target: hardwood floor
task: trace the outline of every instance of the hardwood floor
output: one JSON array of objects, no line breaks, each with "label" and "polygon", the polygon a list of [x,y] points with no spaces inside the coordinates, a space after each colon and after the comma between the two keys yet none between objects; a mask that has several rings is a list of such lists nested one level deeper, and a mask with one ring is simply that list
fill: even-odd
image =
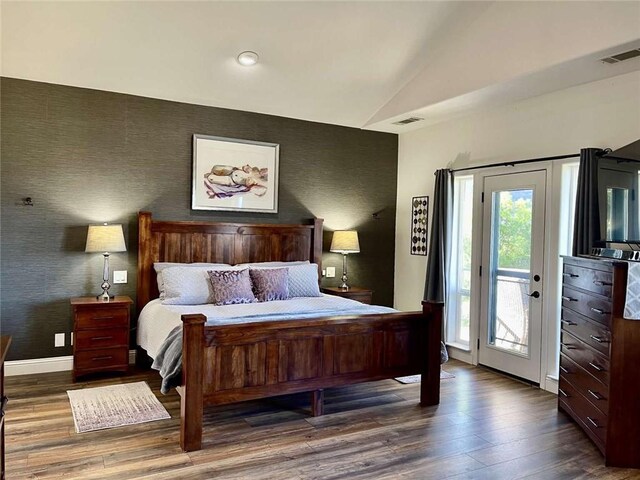
[{"label": "hardwood floor", "polygon": [[[452,361],[444,367],[457,377],[442,381],[442,403],[436,407],[419,408],[419,384],[403,385],[391,380],[327,390],[325,416],[310,417],[310,395],[298,395],[205,409],[203,450],[184,454],[179,447],[179,399],[176,393],[164,396],[159,393],[159,377],[155,371],[135,371],[126,376],[106,378],[72,384],[70,372],[6,378],[6,388],[9,398],[6,423],[7,479],[47,478],[110,479],[152,478],[157,479],[384,479],[475,478],[496,480],[521,478],[542,479],[596,478],[601,479],[640,479],[640,470],[607,469],[597,449],[567,416],[557,411],[555,396],[487,370]],[[170,413],[173,419],[76,435],[66,389],[146,380]]]}]

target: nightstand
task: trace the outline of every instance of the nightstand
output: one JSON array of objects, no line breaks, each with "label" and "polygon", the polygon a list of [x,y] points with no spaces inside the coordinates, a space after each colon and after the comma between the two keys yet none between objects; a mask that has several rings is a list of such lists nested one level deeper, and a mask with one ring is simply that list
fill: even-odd
[{"label": "nightstand", "polygon": [[372,304],[372,290],[356,287],[349,287],[349,289],[344,289],[340,287],[321,287],[321,292],[326,294],[338,296],[358,301],[362,303],[368,304]]},{"label": "nightstand", "polygon": [[126,296],[117,296],[107,302],[92,297],[74,298],[70,300],[73,310],[74,321],[73,376],[74,381],[80,376],[92,373],[109,371],[127,371],[129,362],[129,341],[130,307],[132,300]]}]

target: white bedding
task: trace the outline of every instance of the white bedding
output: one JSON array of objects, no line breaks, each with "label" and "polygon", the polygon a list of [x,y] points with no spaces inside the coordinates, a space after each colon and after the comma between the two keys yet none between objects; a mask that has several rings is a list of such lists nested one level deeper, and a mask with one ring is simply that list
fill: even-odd
[{"label": "white bedding", "polygon": [[147,351],[148,355],[154,358],[160,347],[171,331],[177,326],[181,325],[181,314],[203,313],[207,318],[207,325],[219,325],[258,322],[262,321],[313,318],[332,315],[355,315],[397,312],[389,307],[367,305],[350,299],[323,294],[319,297],[300,297],[287,300],[233,305],[216,306],[211,304],[197,305],[163,305],[160,299],[153,300],[145,306],[139,316],[137,332],[137,343]]}]

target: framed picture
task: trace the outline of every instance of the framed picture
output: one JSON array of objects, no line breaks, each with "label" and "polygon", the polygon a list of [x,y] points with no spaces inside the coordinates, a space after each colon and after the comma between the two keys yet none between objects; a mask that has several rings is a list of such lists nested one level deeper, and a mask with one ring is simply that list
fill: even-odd
[{"label": "framed picture", "polygon": [[278,201],[278,182],[279,148],[277,144],[194,134],[193,139],[192,209],[205,210],[237,211],[267,213],[277,213]]},{"label": "framed picture", "polygon": [[412,203],[411,236],[411,242],[410,253],[413,255],[418,255],[427,256],[427,225],[429,202],[429,197],[427,196],[412,197]]}]

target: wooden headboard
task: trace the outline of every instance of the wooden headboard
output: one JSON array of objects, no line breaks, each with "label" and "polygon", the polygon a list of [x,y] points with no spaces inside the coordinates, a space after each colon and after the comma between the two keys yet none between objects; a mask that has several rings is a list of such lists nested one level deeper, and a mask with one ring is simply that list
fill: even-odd
[{"label": "wooden headboard", "polygon": [[153,221],[151,212],[139,212],[138,217],[139,234],[137,284],[137,308],[139,313],[149,301],[158,297],[156,274],[153,267],[154,262],[192,263],[196,262],[237,264],[242,263],[272,261],[295,261],[308,260],[313,263],[317,263],[320,271],[322,256],[322,233],[323,219],[315,218],[310,225],[252,224],[212,222],[172,221]]}]

